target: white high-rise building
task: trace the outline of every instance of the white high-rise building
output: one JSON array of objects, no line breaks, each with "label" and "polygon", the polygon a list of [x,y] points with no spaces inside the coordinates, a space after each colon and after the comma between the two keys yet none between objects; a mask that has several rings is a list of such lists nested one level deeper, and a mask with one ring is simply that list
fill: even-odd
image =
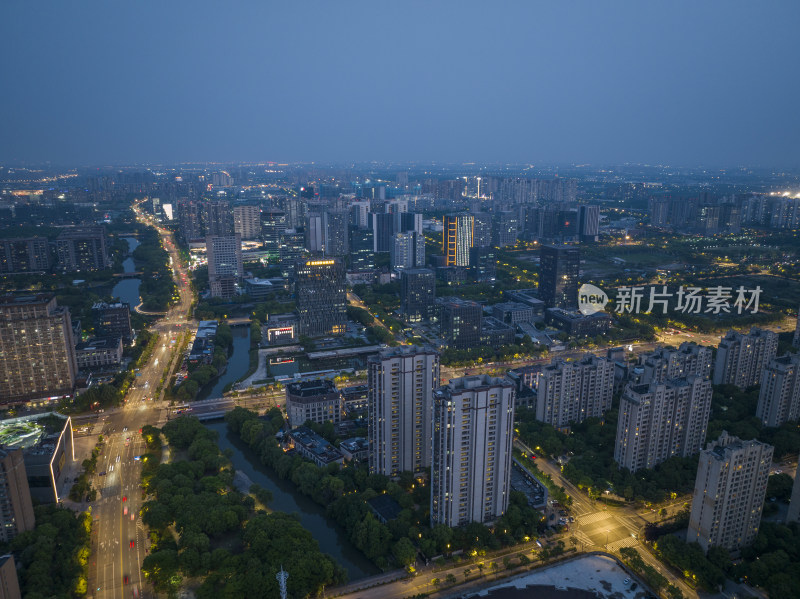
[{"label": "white high-rise building", "polygon": [[234,231],[244,240],[249,240],[258,238],[261,231],[260,208],[257,206],[243,205],[245,206],[235,206],[233,210],[234,224]]},{"label": "white high-rise building", "polygon": [[743,441],[723,431],[719,439],[708,444],[706,449],[701,452],[692,503],[687,539],[688,543],[697,542],[706,551],[711,547],[717,546],[736,551],[751,544],[757,536],[767,487],[767,483],[774,447],[756,440]]},{"label": "white high-rise building", "polygon": [[614,364],[604,358],[588,354],[579,361],[568,361],[561,359],[554,359],[538,373],[534,381],[534,389],[536,393],[536,418],[557,428],[566,428],[572,423],[578,423],[590,417],[602,417],[603,413],[611,407],[614,378]]},{"label": "white high-rise building", "polygon": [[718,347],[714,369],[713,379],[714,385],[725,384],[733,384],[742,389],[755,385],[760,383],[762,371],[769,361],[777,355],[778,336],[774,332],[753,327],[747,335],[730,330],[722,339]]},{"label": "white high-rise building", "polygon": [[685,342],[680,345],[679,349],[671,348],[660,348],[656,351],[649,354],[642,355],[639,359],[644,371],[639,380],[640,384],[654,382],[660,383],[672,379],[695,375],[705,378],[711,378],[712,348],[698,345],[694,343]]},{"label": "white high-rise building", "polygon": [[431,409],[434,391],[439,385],[439,355],[434,349],[415,346],[401,346],[387,349],[368,359],[368,429],[370,456],[370,472],[393,476],[403,471],[419,472],[431,465]]},{"label": "white high-rise building", "polygon": [[243,277],[243,265],[240,235],[230,236],[206,236],[206,245],[208,264],[209,283],[212,297],[232,297],[235,293],[235,285]]},{"label": "white high-rise building", "polygon": [[778,427],[786,422],[800,419],[800,355],[794,354],[787,354],[772,359],[768,362],[762,373],[759,398],[756,415],[765,427]]},{"label": "white high-rise building", "polygon": [[642,468],[651,468],[673,456],[690,456],[700,451],[704,442],[710,413],[712,390],[711,380],[690,374],[687,378],[669,380],[663,383],[627,385],[620,402],[614,458],[620,468],[626,468],[633,472]]},{"label": "white high-rise building", "polygon": [[511,478],[515,386],[509,381],[484,375],[455,378],[435,392],[433,411],[433,457],[431,473],[431,526],[440,523],[453,527],[475,522],[489,523],[501,516],[508,507]]},{"label": "white high-rise building", "polygon": [[406,232],[393,234],[392,243],[390,250],[391,267],[394,269],[423,268],[425,264],[425,241],[423,236],[415,232]]}]

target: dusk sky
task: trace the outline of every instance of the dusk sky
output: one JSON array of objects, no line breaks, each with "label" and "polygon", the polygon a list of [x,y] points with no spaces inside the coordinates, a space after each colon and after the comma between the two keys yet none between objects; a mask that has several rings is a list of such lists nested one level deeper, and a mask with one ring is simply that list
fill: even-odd
[{"label": "dusk sky", "polygon": [[0,162],[52,162],[69,165],[205,161],[393,161],[578,163],[611,164],[626,162],[719,166],[752,165],[800,168],[800,3],[795,0],[759,2],[384,2],[152,1],[80,0],[76,2],[5,0],[0,4]]}]

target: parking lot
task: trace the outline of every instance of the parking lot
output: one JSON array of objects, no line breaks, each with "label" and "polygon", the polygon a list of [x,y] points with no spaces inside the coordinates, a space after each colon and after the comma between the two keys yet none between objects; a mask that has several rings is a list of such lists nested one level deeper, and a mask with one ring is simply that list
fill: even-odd
[{"label": "parking lot", "polygon": [[511,476],[511,483],[512,489],[524,493],[528,499],[530,505],[539,508],[544,507],[547,502],[547,489],[540,483],[517,464],[515,459],[513,466]]}]

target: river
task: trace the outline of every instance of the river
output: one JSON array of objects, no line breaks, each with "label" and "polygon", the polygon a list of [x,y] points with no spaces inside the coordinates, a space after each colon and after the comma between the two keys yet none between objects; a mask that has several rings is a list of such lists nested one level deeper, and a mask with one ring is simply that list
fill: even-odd
[{"label": "river", "polygon": [[222,391],[227,384],[235,382],[245,374],[249,367],[250,331],[250,326],[235,326],[231,328],[233,339],[233,352],[228,361],[227,368],[225,372],[215,381],[201,391],[196,399],[200,400],[210,398],[217,398],[222,397]]},{"label": "river", "polygon": [[[139,288],[142,281],[138,278],[124,278],[112,288],[112,296],[119,298],[130,305],[131,310],[140,304]],[[135,272],[135,263],[132,257],[130,256],[123,261],[124,273]],[[140,245],[139,241],[133,237],[125,237],[126,242],[128,243],[129,255]]]},{"label": "river", "polygon": [[319,543],[320,550],[330,555],[348,572],[350,581],[356,580],[379,573],[378,569],[357,549],[346,539],[344,530],[327,520],[325,516],[325,510],[311,499],[301,495],[295,489],[293,483],[279,479],[271,470],[259,463],[258,459],[246,445],[234,435],[228,433],[226,423],[218,421],[205,425],[210,429],[219,432],[219,446],[221,450],[231,449],[233,453],[231,460],[235,468],[243,472],[255,483],[271,491],[274,499],[268,506],[272,509],[290,513],[297,512],[302,524]]}]

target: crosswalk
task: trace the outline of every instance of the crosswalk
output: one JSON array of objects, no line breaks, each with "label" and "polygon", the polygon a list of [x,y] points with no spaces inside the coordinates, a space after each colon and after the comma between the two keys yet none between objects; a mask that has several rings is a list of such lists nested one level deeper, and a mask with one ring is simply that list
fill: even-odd
[{"label": "crosswalk", "polygon": [[635,538],[631,537],[626,537],[619,540],[608,544],[608,551],[614,552],[624,547],[631,547],[635,546],[639,543]]},{"label": "crosswalk", "polygon": [[591,524],[608,519],[612,516],[606,512],[596,512],[590,514],[584,515],[577,518],[579,524],[584,525]]}]

